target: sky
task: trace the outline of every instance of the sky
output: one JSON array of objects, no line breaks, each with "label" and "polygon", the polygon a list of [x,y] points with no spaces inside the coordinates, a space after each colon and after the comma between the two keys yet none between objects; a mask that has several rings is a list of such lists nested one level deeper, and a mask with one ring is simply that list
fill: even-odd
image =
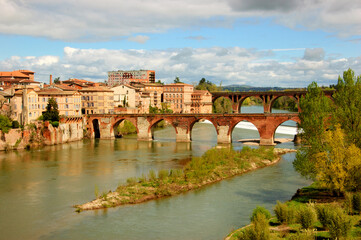
[{"label": "sky", "polygon": [[349,68],[353,69],[356,75],[361,75],[361,0],[182,0],[76,0],[0,0],[1,15],[0,20],[0,71],[10,71],[23,69],[35,71],[35,80],[48,83],[50,74],[63,80],[77,78],[100,82],[107,80],[107,72],[117,70],[133,70],[144,69],[156,71],[156,79],[169,84],[178,76],[183,82],[194,84],[203,78],[222,86],[236,84],[260,87],[305,87],[314,81],[323,86],[337,83],[338,76]]}]

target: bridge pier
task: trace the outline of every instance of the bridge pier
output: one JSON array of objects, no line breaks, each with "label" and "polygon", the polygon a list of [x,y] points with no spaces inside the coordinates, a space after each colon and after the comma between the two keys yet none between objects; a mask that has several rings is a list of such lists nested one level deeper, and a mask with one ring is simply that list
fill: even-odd
[{"label": "bridge pier", "polygon": [[138,140],[145,141],[151,141],[152,139],[152,133],[150,128],[151,126],[146,117],[137,117],[137,127],[138,131],[137,136],[138,134]]},{"label": "bridge pier", "polygon": [[217,143],[226,144],[228,144],[232,142],[231,135],[229,133],[230,126],[224,125],[222,126],[217,126]]},{"label": "bridge pier", "polygon": [[179,142],[190,142],[191,140],[190,131],[188,129],[180,127],[176,127],[176,141]]}]

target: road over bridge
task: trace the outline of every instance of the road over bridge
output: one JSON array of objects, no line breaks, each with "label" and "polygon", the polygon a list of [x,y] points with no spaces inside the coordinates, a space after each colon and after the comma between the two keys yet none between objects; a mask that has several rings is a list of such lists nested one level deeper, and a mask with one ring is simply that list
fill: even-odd
[{"label": "road over bridge", "polygon": [[209,120],[214,126],[217,133],[217,143],[231,143],[232,139],[232,131],[239,122],[244,121],[250,122],[256,126],[260,136],[260,145],[274,145],[274,135],[276,130],[279,125],[286,121],[291,120],[298,122],[300,121],[297,113],[264,113],[262,114],[94,114],[86,116],[87,126],[88,131],[93,138],[110,139],[115,138],[114,130],[122,121],[127,120],[133,123],[137,130],[138,140],[149,141],[153,139],[153,127],[159,122],[164,120],[175,128],[176,136],[176,141],[181,142],[187,142],[192,140],[192,136],[191,134],[194,124],[202,120]]}]

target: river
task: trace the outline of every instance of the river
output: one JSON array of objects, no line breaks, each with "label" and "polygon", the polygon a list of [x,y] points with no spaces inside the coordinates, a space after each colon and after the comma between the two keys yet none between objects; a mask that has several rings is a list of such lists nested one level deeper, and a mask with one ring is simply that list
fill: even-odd
[{"label": "river", "polygon": [[[253,208],[259,205],[271,210],[277,200],[285,201],[291,197],[297,189],[310,183],[293,171],[292,164],[295,154],[286,154],[278,164],[211,185],[200,189],[176,196],[135,205],[123,206],[109,209],[76,213],[72,205],[86,202],[93,199],[96,191],[114,190],[118,184],[125,183],[127,178],[140,176],[152,169],[156,170],[182,167],[192,156],[199,156],[207,150],[216,145],[216,134],[214,126],[207,123],[197,123],[192,132],[193,141],[189,143],[175,143],[175,130],[169,127],[155,132],[155,140],[151,142],[138,142],[135,136],[113,140],[87,140],[39,149],[0,153],[0,239],[222,239],[232,230],[249,223],[249,217]],[[235,141],[242,138],[259,138],[257,131],[235,127],[232,138],[234,149],[241,149],[243,144]],[[276,147],[294,147],[293,143],[284,143]],[[277,133],[277,137],[289,137],[291,136]]]}]

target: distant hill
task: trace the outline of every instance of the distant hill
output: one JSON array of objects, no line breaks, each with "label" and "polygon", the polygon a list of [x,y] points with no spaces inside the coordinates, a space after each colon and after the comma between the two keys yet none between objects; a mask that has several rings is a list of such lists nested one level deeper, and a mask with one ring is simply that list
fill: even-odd
[{"label": "distant hill", "polygon": [[224,91],[229,90],[227,91],[238,92],[256,91],[268,91],[272,90],[277,91],[282,91],[288,89],[293,89],[291,88],[273,87],[255,87],[247,85],[242,85],[232,84],[234,85],[222,86],[222,90]]}]

